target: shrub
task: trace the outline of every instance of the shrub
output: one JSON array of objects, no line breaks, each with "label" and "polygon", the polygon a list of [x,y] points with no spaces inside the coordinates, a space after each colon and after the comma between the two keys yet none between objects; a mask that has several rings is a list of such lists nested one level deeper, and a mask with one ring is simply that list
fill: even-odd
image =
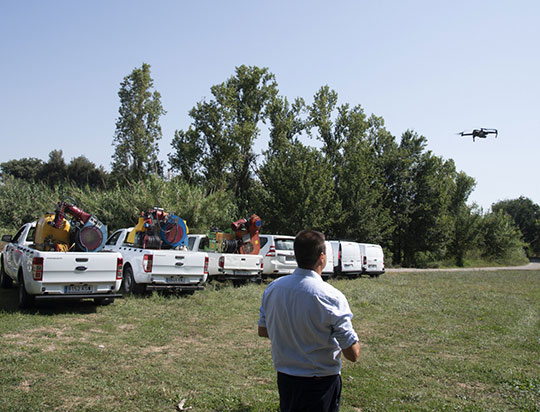
[{"label": "shrub", "polygon": [[8,177],[0,185],[0,226],[6,233],[25,223],[36,219],[48,212],[53,212],[58,202],[70,198],[85,211],[94,215],[108,226],[109,233],[119,228],[134,226],[141,212],[156,206],[173,213],[185,220],[192,231],[207,231],[213,226],[228,228],[231,222],[237,219],[234,198],[230,192],[222,191],[206,192],[204,187],[188,185],[180,179],[174,179],[169,182],[153,177],[139,183],[129,183],[106,190],[91,188],[87,186],[80,187],[73,184],[65,184],[51,188],[42,183],[31,183]]}]

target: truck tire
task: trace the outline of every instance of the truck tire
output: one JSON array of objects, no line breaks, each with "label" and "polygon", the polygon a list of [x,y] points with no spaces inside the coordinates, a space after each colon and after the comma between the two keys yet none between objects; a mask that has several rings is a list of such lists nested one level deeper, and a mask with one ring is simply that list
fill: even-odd
[{"label": "truck tire", "polygon": [[124,270],[123,276],[122,287],[123,292],[128,295],[132,293],[133,293],[133,286],[135,282],[134,280],[132,268],[130,266],[126,266]]},{"label": "truck tire", "polygon": [[146,290],[146,285],[142,284],[136,284],[133,274],[133,269],[129,266],[127,266],[124,271],[123,281],[122,286],[123,292],[128,295],[133,293],[134,294],[143,294]]},{"label": "truck tire", "polygon": [[19,274],[18,281],[18,300],[19,308],[24,309],[29,308],[33,306],[35,300],[33,295],[28,294],[25,287],[24,283],[24,279],[22,274]]},{"label": "truck tire", "polygon": [[4,264],[3,259],[2,257],[0,264],[0,287],[5,288],[7,289],[12,287],[13,282],[12,278],[8,276],[4,269]]}]

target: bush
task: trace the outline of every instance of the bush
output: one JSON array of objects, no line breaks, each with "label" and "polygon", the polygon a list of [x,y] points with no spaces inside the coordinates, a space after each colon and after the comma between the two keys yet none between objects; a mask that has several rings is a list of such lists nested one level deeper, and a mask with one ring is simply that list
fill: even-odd
[{"label": "bush", "polygon": [[[481,224],[481,233],[482,237],[481,246],[483,257],[490,259],[501,260],[507,260],[520,255],[524,255],[523,249],[525,245],[521,240],[521,234],[519,230],[515,225],[511,217],[500,209],[498,212],[493,212],[485,216]],[[517,251],[521,249],[521,253]]]},{"label": "bush", "polygon": [[137,222],[141,212],[156,206],[173,213],[185,220],[192,231],[207,231],[213,226],[228,228],[231,222],[237,219],[234,198],[230,192],[218,191],[207,194],[204,187],[193,187],[178,179],[167,182],[155,177],[151,177],[140,183],[130,183],[107,190],[95,189],[85,186],[81,187],[71,184],[66,184],[52,188],[42,183],[29,183],[15,178],[7,178],[0,185],[0,226],[8,233],[25,223],[35,220],[45,213],[54,211],[58,202],[70,198],[85,211],[94,215],[108,227],[110,233],[118,228],[134,226]]}]

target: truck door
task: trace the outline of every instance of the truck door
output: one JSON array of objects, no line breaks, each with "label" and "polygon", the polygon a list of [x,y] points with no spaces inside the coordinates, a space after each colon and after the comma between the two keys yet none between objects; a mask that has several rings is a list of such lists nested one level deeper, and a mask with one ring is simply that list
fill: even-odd
[{"label": "truck door", "polygon": [[18,248],[19,239],[20,239],[26,227],[22,226],[12,239],[10,243],[7,244],[6,248],[5,257],[5,261],[6,267],[9,273],[15,275],[19,264],[22,258],[22,252]]}]

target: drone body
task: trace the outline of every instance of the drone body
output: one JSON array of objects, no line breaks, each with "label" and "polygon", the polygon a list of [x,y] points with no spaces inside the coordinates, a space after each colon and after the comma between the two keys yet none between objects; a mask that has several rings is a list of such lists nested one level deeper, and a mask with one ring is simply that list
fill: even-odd
[{"label": "drone body", "polygon": [[465,131],[458,133],[458,135],[463,136],[472,136],[474,142],[476,137],[482,138],[486,138],[489,134],[495,134],[495,137],[499,136],[498,135],[498,130],[496,129],[482,128],[478,129],[475,129],[471,132],[465,132]]}]

